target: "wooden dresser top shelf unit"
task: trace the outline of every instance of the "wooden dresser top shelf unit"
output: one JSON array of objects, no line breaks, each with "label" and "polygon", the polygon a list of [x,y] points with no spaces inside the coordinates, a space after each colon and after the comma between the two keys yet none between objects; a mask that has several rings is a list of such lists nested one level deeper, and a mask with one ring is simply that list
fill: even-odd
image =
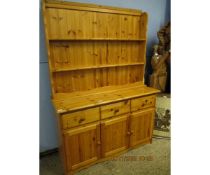
[{"label": "wooden dresser top shelf unit", "polygon": [[120,101],[148,95],[155,94],[159,92],[159,90],[153,88],[147,87],[141,83],[135,83],[133,84],[117,86],[113,86],[98,88],[92,90],[86,91],[77,92],[69,93],[59,93],[55,94],[53,101],[55,107],[57,112],[61,114],[78,110],[107,104]]}]

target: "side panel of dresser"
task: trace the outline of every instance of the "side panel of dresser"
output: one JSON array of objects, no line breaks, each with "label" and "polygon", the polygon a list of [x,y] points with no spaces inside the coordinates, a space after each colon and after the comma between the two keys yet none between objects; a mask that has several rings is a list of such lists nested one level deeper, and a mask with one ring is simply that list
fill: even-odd
[{"label": "side panel of dresser", "polygon": [[62,123],[62,116],[59,114],[57,114],[58,132],[59,138],[58,136],[59,140],[59,153],[62,163],[64,170],[64,174],[66,175],[68,173],[67,168],[68,170],[67,166],[66,157],[66,152],[63,138]]}]

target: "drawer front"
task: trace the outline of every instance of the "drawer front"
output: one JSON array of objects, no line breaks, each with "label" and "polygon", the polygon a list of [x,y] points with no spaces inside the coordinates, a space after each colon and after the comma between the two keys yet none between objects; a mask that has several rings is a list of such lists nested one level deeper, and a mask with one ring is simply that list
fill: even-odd
[{"label": "drawer front", "polygon": [[107,105],[101,106],[101,119],[105,119],[110,117],[117,116],[122,114],[129,113],[130,111],[130,100],[126,100],[124,101],[115,103]]},{"label": "drawer front", "polygon": [[98,121],[100,117],[99,118],[100,114],[99,111],[99,107],[95,108],[93,108],[79,111],[67,114],[64,114],[62,117],[63,129],[67,129],[78,126],[88,123]]},{"label": "drawer front", "polygon": [[155,106],[155,102],[156,96],[154,95],[150,96],[142,97],[139,98],[133,99],[131,101],[131,112],[139,110],[150,107],[154,107]]}]

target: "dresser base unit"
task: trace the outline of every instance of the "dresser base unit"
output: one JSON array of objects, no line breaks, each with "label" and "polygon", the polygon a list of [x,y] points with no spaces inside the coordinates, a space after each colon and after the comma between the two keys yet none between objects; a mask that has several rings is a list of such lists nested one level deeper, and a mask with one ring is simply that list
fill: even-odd
[{"label": "dresser base unit", "polygon": [[88,166],[113,157],[140,145],[152,142],[152,137],[155,109],[156,94],[160,91],[147,87],[139,83],[133,84],[114,87],[106,87],[106,89],[96,89],[89,91],[66,94],[57,94],[53,101],[58,116],[60,136],[60,146],[64,164],[66,168],[66,174],[74,172]]},{"label": "dresser base unit", "polygon": [[156,94],[159,93],[159,90],[145,86],[144,79],[145,66],[148,16],[146,12],[139,10],[80,3],[48,0],[43,0],[43,17],[48,58],[50,79],[52,94],[52,102],[57,113],[59,136],[60,153],[63,162],[65,175],[69,175],[81,169],[102,161],[107,160],[125,152],[138,146],[152,142],[152,137],[155,109]]}]

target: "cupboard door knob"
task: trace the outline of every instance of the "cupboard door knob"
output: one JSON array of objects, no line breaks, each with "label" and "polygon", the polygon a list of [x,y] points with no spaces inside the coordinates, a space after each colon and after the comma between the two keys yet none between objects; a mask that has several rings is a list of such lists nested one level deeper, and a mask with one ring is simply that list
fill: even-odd
[{"label": "cupboard door knob", "polygon": [[130,134],[131,136],[134,132],[132,129],[130,132]]},{"label": "cupboard door knob", "polygon": [[128,130],[127,135],[130,135],[132,133],[129,131]]},{"label": "cupboard door knob", "polygon": [[99,141],[96,142],[98,143],[96,144],[101,145],[101,142]]}]

